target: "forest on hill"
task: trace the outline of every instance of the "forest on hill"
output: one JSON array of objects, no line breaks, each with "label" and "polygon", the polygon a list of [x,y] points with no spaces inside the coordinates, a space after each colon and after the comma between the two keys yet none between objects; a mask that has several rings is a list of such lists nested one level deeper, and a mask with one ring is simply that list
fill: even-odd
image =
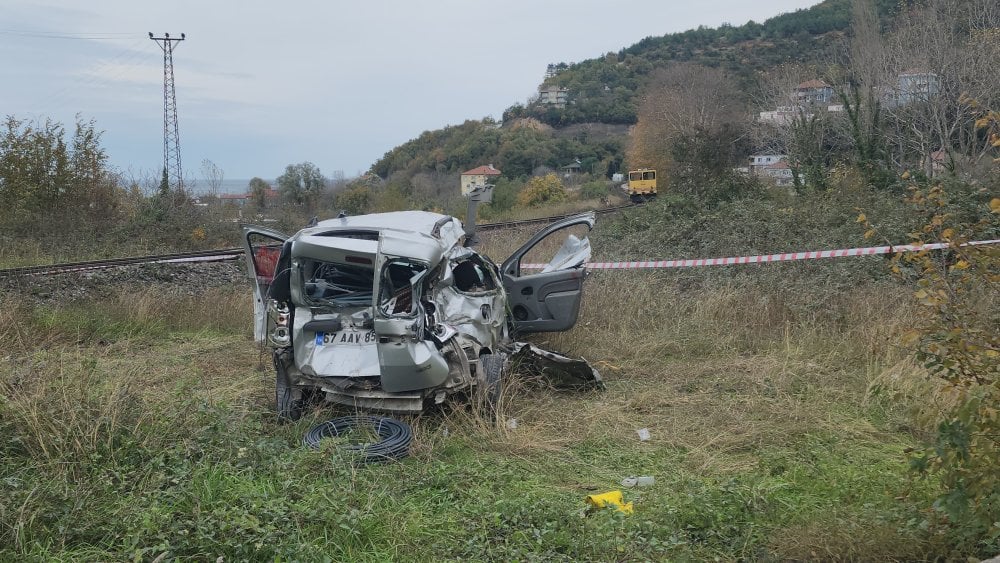
[{"label": "forest on hill", "polygon": [[[490,162],[503,172],[504,178],[518,190],[531,175],[540,176],[576,163],[585,176],[573,178],[579,183],[608,179],[615,173],[641,166],[670,168],[669,159],[650,157],[627,136],[627,129],[642,121],[643,98],[655,106],[673,72],[680,67],[702,69],[726,80],[725,91],[731,97],[716,117],[742,123],[766,87],[768,73],[791,66],[802,69],[820,69],[845,59],[852,12],[850,0],[827,0],[812,7],[780,15],[759,23],[751,21],[739,26],[725,24],[717,28],[704,27],[657,37],[647,37],[622,50],[576,63],[555,63],[540,88],[566,89],[566,104],[544,104],[537,97],[526,105],[517,104],[504,110],[502,122],[486,118],[427,132],[391,150],[373,164],[371,171],[385,181],[381,188],[418,206],[446,208],[462,171]],[[739,138],[727,148],[698,146],[700,142],[690,142],[679,151],[712,163],[713,175],[743,164],[749,153],[761,147],[742,125],[725,133]],[[882,27],[889,27],[904,5],[892,0],[874,2]],[[594,134],[587,128],[596,124],[618,126],[617,134]]]}]

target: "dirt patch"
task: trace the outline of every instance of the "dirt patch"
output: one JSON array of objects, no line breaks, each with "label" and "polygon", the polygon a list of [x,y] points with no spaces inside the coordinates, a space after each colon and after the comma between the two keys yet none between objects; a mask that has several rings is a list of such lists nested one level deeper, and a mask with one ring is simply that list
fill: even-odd
[{"label": "dirt patch", "polygon": [[534,118],[518,118],[513,120],[512,120],[507,124],[505,124],[509,129],[514,130],[525,128],[540,131],[552,131],[552,127]]},{"label": "dirt patch", "polygon": [[571,125],[555,130],[554,134],[556,138],[571,138],[569,139],[585,138],[590,141],[602,141],[619,139],[623,138],[629,134],[632,126],[624,124],[586,123],[580,123]]}]

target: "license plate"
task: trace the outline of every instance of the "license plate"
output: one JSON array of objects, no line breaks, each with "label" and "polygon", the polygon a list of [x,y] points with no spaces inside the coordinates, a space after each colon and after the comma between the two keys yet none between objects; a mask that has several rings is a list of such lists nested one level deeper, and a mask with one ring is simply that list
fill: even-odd
[{"label": "license plate", "polygon": [[331,333],[317,331],[315,341],[316,346],[331,345],[360,345],[373,343],[377,340],[374,330],[365,331],[349,330],[345,330]]}]

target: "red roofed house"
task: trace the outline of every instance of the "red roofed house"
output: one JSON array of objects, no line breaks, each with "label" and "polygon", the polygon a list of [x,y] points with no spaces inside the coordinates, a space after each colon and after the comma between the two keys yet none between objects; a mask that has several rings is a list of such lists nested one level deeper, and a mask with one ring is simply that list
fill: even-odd
[{"label": "red roofed house", "polygon": [[781,161],[766,165],[759,169],[758,175],[768,178],[774,181],[775,185],[780,186],[789,186],[794,183],[793,174],[790,166],[786,160],[779,160]]},{"label": "red roofed house", "polygon": [[813,104],[829,104],[833,98],[833,88],[828,84],[818,79],[814,79],[802,83],[797,86],[795,92],[796,97],[800,103]]},{"label": "red roofed house", "polygon": [[461,174],[461,193],[463,196],[468,194],[474,187],[484,185],[490,181],[490,179],[501,175],[501,171],[493,167],[493,165],[489,164],[466,171]]}]

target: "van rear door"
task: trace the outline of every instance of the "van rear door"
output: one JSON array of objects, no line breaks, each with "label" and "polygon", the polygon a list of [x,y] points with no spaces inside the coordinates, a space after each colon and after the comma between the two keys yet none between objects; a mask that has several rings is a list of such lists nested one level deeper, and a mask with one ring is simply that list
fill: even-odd
[{"label": "van rear door", "polygon": [[244,252],[252,282],[254,293],[254,339],[260,343],[264,342],[267,323],[267,301],[270,288],[276,274],[276,268],[283,243],[288,237],[282,233],[261,227],[251,226],[244,227]]}]

